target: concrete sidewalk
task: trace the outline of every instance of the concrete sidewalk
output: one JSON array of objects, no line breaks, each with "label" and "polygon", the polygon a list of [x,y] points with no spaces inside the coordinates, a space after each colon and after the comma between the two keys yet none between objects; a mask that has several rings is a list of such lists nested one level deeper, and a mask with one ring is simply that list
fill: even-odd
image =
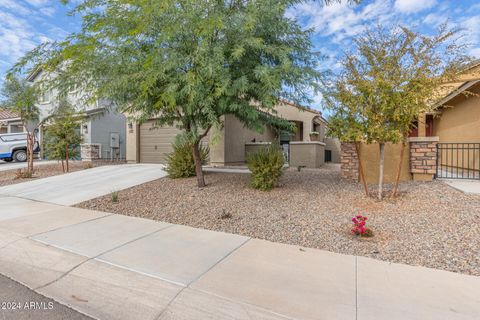
[{"label": "concrete sidewalk", "polygon": [[198,229],[137,218],[67,207],[13,197],[3,196],[0,202],[0,272],[24,284],[42,294],[97,319],[325,319],[366,319],[480,319],[480,278],[420,267],[414,267],[248,238],[242,236]]},{"label": "concrete sidewalk", "polygon": [[153,164],[126,164],[124,165],[103,166],[50,177],[12,185],[0,187],[0,195],[11,196],[63,205],[72,205],[116,191],[124,189],[153,180],[165,177],[166,173],[163,169],[163,165]]},{"label": "concrete sidewalk", "polygon": [[469,194],[480,195],[480,180],[472,180],[452,179],[441,179],[441,181],[454,188],[467,194]]}]

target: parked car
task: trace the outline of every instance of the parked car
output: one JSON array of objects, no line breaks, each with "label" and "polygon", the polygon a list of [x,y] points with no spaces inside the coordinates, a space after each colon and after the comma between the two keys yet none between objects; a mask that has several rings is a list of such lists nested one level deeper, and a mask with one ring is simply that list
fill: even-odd
[{"label": "parked car", "polygon": [[[25,162],[27,159],[27,133],[13,133],[11,134],[0,134],[0,160],[3,160],[7,162],[15,161],[18,162]],[[37,142],[34,148],[34,153],[38,153],[40,150],[38,143]]]}]

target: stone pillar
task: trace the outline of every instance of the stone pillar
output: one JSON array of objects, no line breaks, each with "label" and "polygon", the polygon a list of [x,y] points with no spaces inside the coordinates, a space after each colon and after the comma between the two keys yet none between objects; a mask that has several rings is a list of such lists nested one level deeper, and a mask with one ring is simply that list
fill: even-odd
[{"label": "stone pillar", "polygon": [[437,151],[437,144],[439,140],[439,137],[409,137],[410,149],[410,171],[413,176],[413,180],[418,181],[428,181],[433,179],[436,173]]},{"label": "stone pillar", "polygon": [[341,174],[342,178],[343,178],[357,182],[359,181],[359,160],[356,152],[355,143],[345,142],[341,142]]},{"label": "stone pillar", "polygon": [[101,158],[101,144],[81,144],[81,155],[82,161],[91,161],[96,160]]}]

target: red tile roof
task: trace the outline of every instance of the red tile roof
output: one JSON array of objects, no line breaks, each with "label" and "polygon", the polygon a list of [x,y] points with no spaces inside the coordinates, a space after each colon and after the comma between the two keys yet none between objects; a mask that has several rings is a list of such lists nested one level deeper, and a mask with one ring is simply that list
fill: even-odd
[{"label": "red tile roof", "polygon": [[19,118],[19,115],[17,113],[10,111],[12,110],[4,109],[0,108],[0,120],[5,120],[15,118]]}]

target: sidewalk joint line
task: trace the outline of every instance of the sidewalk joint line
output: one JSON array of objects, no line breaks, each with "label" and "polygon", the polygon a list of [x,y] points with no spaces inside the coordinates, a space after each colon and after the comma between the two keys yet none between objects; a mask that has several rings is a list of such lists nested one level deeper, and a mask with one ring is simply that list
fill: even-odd
[{"label": "sidewalk joint line", "polygon": [[358,258],[359,257],[355,256],[355,319],[358,320]]},{"label": "sidewalk joint line", "polygon": [[43,242],[39,240],[32,239],[32,240],[40,242],[52,247],[54,247],[63,250],[68,251],[75,254],[86,257],[87,259],[81,262],[75,266],[68,270],[57,278],[45,284],[33,289],[34,291],[39,290],[51,285],[58,281],[62,279],[76,269],[87,262],[94,260],[99,260],[95,259],[102,255],[117,249],[123,246],[133,242],[144,238],[154,234],[170,227],[174,225],[169,225],[167,226],[149,233],[121,244],[98,254],[92,257],[89,257],[79,253]]}]

